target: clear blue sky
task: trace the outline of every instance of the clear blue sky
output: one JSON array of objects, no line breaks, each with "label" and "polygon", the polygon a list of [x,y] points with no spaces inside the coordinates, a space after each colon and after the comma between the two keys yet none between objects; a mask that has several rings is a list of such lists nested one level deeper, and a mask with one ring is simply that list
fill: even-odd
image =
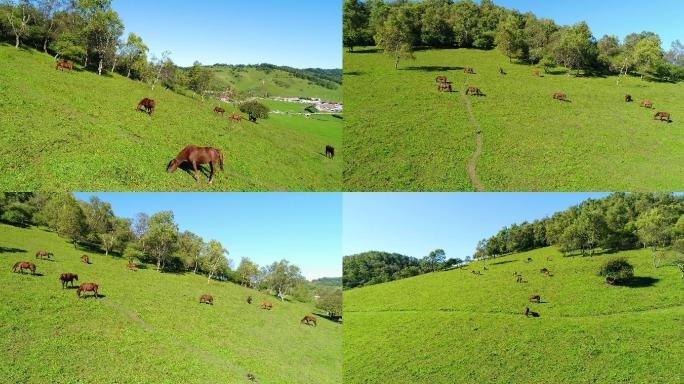
[{"label": "clear blue sky", "polygon": [[679,39],[684,42],[684,28],[681,24],[684,18],[684,1],[677,0],[531,0],[494,0],[495,4],[508,8],[517,9],[524,13],[530,11],[540,17],[550,18],[562,25],[570,25],[582,21],[587,22],[596,38],[601,38],[604,34],[616,35],[622,39],[628,34],[634,32],[651,31],[659,34],[663,42],[663,48],[669,50],[672,41]]},{"label": "clear blue sky", "polygon": [[196,59],[205,64],[225,63],[232,64],[249,64],[268,63],[303,68],[315,67],[328,68],[342,68],[342,53],[341,0],[168,0],[160,1],[114,0],[113,7],[119,14],[126,27],[126,37],[130,31],[142,36],[150,51],[158,56],[165,50],[171,50],[174,62],[182,66],[190,66]]},{"label": "clear blue sky", "polygon": [[502,228],[511,224],[545,217],[590,198],[600,198],[607,194],[593,193],[345,193],[343,199],[343,255],[349,255],[373,250],[399,253],[420,258],[437,248],[445,249],[447,257],[464,257],[473,254],[478,241],[493,235]]},{"label": "clear blue sky", "polygon": [[[95,193],[103,200],[111,203],[115,214],[120,217],[133,218],[141,211],[150,215],[163,210],[172,210],[181,230],[189,230],[201,236],[206,241],[217,239],[228,251],[235,268],[244,255],[262,266],[281,259],[286,259],[302,268],[303,273],[308,279],[341,276],[341,231],[341,210],[342,196],[338,193]],[[87,200],[94,193],[74,193],[79,200]]]}]

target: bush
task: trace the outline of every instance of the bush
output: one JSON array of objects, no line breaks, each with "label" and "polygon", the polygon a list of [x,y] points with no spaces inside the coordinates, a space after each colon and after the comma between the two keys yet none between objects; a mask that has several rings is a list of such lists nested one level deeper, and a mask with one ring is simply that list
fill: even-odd
[{"label": "bush", "polygon": [[30,225],[32,217],[31,209],[28,205],[21,203],[13,203],[6,207],[0,218],[1,220],[13,225],[22,226],[26,226]]},{"label": "bush", "polygon": [[249,102],[242,103],[239,107],[240,111],[244,113],[251,114],[258,118],[264,119],[268,119],[268,114],[270,110],[267,106],[256,101],[247,101]]},{"label": "bush", "polygon": [[606,277],[606,281],[612,284],[618,284],[622,282],[626,281],[630,279],[634,276],[633,270],[633,266],[624,258],[619,258],[615,259],[609,260],[602,265],[598,275]]}]

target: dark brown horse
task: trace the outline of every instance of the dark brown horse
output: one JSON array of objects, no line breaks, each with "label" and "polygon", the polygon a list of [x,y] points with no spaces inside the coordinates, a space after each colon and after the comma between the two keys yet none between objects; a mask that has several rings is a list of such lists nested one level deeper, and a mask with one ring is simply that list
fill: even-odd
[{"label": "dark brown horse", "polygon": [[624,98],[625,102],[630,103],[628,102],[633,102],[633,99],[631,95],[628,94],[624,96],[626,97]]},{"label": "dark brown horse", "polygon": [[306,315],[300,322],[300,324],[303,324],[317,326],[317,321],[315,317],[314,316]]},{"label": "dark brown horse", "polygon": [[659,112],[655,114],[654,119],[657,120],[668,122],[671,122],[671,114],[667,112]]},{"label": "dark brown horse", "polygon": [[90,261],[89,256],[84,254],[84,255],[80,256],[82,257],[80,258],[83,263],[90,264]]},{"label": "dark brown horse", "polygon": [[36,252],[36,256],[35,254],[36,259],[41,259],[45,258],[50,259],[54,256],[53,253],[43,250]]},{"label": "dark brown horse", "polygon": [[210,147],[198,147],[194,145],[189,145],[179,152],[175,159],[171,160],[167,167],[167,173],[173,173],[183,162],[187,161],[191,163],[195,173],[194,177],[197,182],[199,182],[199,174],[198,165],[209,163],[211,172],[209,179],[209,183],[212,183],[217,163],[222,171],[224,170],[223,162],[224,158],[223,154],[217,149]]},{"label": "dark brown horse", "polygon": [[252,301],[252,297],[251,295],[247,297],[247,303],[251,305],[253,300]]},{"label": "dark brown horse", "polygon": [[435,81],[439,83],[446,83],[447,81],[447,77],[442,75],[438,76],[437,76]]},{"label": "dark brown horse", "polygon": [[541,74],[539,70],[534,70],[533,73],[533,75],[537,77],[541,77]]},{"label": "dark brown horse", "polygon": [[553,94],[553,99],[561,101],[567,101],[567,96],[565,93],[561,92],[558,92]]},{"label": "dark brown horse", "polygon": [[66,69],[70,71],[74,70],[73,69],[73,64],[65,60],[64,60],[57,62],[55,69],[57,70],[61,70]]},{"label": "dark brown horse", "polygon": [[136,269],[137,269],[135,264],[131,261],[129,261],[127,265],[127,269],[131,271],[136,271]]},{"label": "dark brown horse", "polygon": [[35,264],[34,264],[30,262],[16,262],[10,271],[15,272],[19,269],[20,273],[24,274],[24,269],[27,269],[31,271],[31,274],[35,274],[36,268]]},{"label": "dark brown horse", "polygon": [[475,74],[475,73],[474,69],[470,67],[466,67],[465,69],[464,67],[464,73],[469,74]]},{"label": "dark brown horse", "polygon": [[269,302],[263,302],[260,306],[260,308],[264,309],[271,310],[273,305]]},{"label": "dark brown horse", "polygon": [[326,145],[325,152],[325,156],[331,158],[329,159],[333,159],[335,155],[335,149],[334,147],[330,145]]},{"label": "dark brown horse", "polygon": [[640,105],[643,107],[651,109],[653,108],[653,102],[650,100],[643,100]]},{"label": "dark brown horse", "polygon": [[213,112],[217,114],[221,114],[223,116],[225,112],[225,109],[219,107],[215,107],[213,111]]},{"label": "dark brown horse", "polygon": [[240,122],[242,120],[242,116],[237,114],[234,114],[230,116],[230,120],[233,121]]},{"label": "dark brown horse", "polygon": [[479,88],[472,86],[470,87],[468,87],[466,91],[466,95],[484,96],[482,95],[484,95]]},{"label": "dark brown horse", "polygon": [[93,292],[95,298],[98,298],[98,291],[99,287],[97,284],[93,283],[85,283],[80,285],[76,292],[78,298],[81,298],[81,292]]},{"label": "dark brown horse", "polygon": [[444,82],[443,83],[439,83],[437,87],[437,90],[441,92],[444,91],[452,92],[452,86],[450,83]]},{"label": "dark brown horse", "polygon": [[153,100],[148,98],[144,98],[139,102],[137,106],[136,111],[140,111],[143,110],[151,116],[153,114],[156,107],[156,102]]},{"label": "dark brown horse", "polygon": [[529,302],[535,302],[539,303],[541,302],[541,298],[540,295],[533,295],[529,296]]},{"label": "dark brown horse", "polygon": [[78,276],[77,274],[69,273],[62,273],[59,278],[61,282],[63,289],[67,287],[67,286],[69,282],[73,288],[73,285],[74,281],[78,281]]},{"label": "dark brown horse", "polygon": [[207,294],[203,294],[200,298],[200,304],[205,303],[203,304],[208,304],[213,305],[213,298],[212,296]]}]

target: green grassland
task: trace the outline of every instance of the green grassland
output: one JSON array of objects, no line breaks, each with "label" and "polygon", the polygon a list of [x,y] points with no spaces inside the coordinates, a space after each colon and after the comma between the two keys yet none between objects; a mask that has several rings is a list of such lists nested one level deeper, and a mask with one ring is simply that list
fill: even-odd
[{"label": "green grassland", "polygon": [[[79,256],[84,253],[52,233],[37,229],[23,229],[0,224],[0,362],[0,381],[15,383],[248,383],[247,373],[253,374],[259,383],[339,383],[341,378],[341,325],[319,317],[318,327],[300,325],[300,318],[315,311],[312,305],[286,301],[282,303],[275,298],[231,283],[207,282],[207,278],[191,274],[160,274],[152,268],[127,271],[125,260],[87,252],[91,259],[91,265],[80,263]],[[79,283],[94,282],[100,285],[101,299],[77,299],[75,289],[62,289],[58,277],[63,272],[78,273]],[[16,261],[30,261],[37,264],[37,276],[9,272]],[[34,253],[42,248],[55,252],[55,261],[35,260]],[[206,292],[214,296],[214,306],[200,305],[197,298]],[[270,312],[257,308],[263,300],[274,302]],[[248,295],[253,295],[254,303],[248,306],[245,301]]]},{"label": "green grassland", "polygon": [[289,73],[278,69],[266,71],[251,67],[239,68],[223,66],[210,67],[216,78],[243,94],[262,97],[278,96],[289,97],[299,97],[320,98],[324,100],[338,101],[342,101],[342,87],[338,87],[334,89],[329,89],[313,83],[307,80],[294,77]]},{"label": "green grassland", "polygon": [[[345,291],[344,383],[677,383],[681,383],[682,329],[684,322],[684,284],[676,267],[653,268],[649,250],[640,250],[590,257],[562,257],[555,248],[546,248],[487,261],[485,271],[482,262],[475,262],[463,269],[428,274],[384,284]],[[636,278],[631,286],[610,287],[596,274],[602,261],[615,256],[624,257],[634,265]],[[522,316],[525,306],[541,315],[536,318]],[[528,303],[528,296],[541,294],[542,304]],[[521,272],[527,283],[517,284],[512,272]],[[546,278],[538,271],[547,267],[554,276]],[[481,276],[473,275],[470,269],[483,271]]]},{"label": "green grassland", "polygon": [[[254,124],[248,121],[232,122],[211,112],[218,102],[209,100],[203,102],[157,87],[153,92],[148,85],[119,76],[99,77],[92,73],[76,70],[72,73],[55,71],[53,57],[30,50],[18,51],[6,45],[0,45],[0,179],[1,190],[120,191],[331,191],[341,189],[342,159],[329,160],[322,155],[326,145],[340,146],[343,122],[338,119],[305,119],[302,115],[284,119],[277,116]],[[166,165],[187,144],[217,147],[224,153],[226,171],[219,174],[211,186],[205,177],[198,185],[189,174],[181,171],[169,175],[165,171]],[[157,109],[153,117],[134,112],[136,104],[145,96],[157,100]],[[236,107],[222,103],[228,114],[237,113]]]},{"label": "green grassland", "polygon": [[[463,93],[464,85],[479,87],[487,97],[469,97],[473,117],[482,129],[482,152],[477,161],[476,171],[485,191],[593,191],[597,190],[666,191],[678,189],[684,181],[680,166],[684,161],[684,84],[655,83],[633,78],[623,79],[618,87],[615,77],[574,77],[561,73],[533,77],[533,67],[511,63],[499,52],[461,49],[417,51],[415,61],[403,61],[398,71],[390,57],[367,47],[344,55],[345,96],[346,108],[345,144],[346,162],[343,177],[345,190],[458,191],[471,191],[475,189],[465,170],[476,148],[476,128],[470,117]],[[434,79],[437,75],[446,75],[457,93],[438,93]],[[652,119],[656,111],[672,112],[673,123],[668,124]],[[570,103],[552,100],[552,93],[567,92]],[[654,100],[655,110],[642,109],[638,104],[643,99]],[[462,67],[474,67],[476,75],[465,75]],[[624,103],[624,94],[632,94],[636,103]],[[504,68],[508,75],[499,75],[499,67]]]}]

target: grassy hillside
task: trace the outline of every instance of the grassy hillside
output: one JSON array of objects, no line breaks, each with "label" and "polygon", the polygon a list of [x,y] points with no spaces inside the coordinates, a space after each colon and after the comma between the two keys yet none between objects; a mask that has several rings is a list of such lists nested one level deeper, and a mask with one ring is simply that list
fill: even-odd
[{"label": "grassy hillside", "polygon": [[[476,130],[481,129],[482,148],[474,169],[484,191],[591,191],[600,190],[661,191],[676,190],[684,181],[684,175],[675,165],[684,163],[684,105],[680,100],[684,90],[684,84],[654,83],[628,77],[616,86],[616,78],[574,78],[561,73],[535,77],[530,66],[509,64],[508,59],[496,51],[458,50],[429,50],[416,52],[416,60],[403,62],[396,71],[392,58],[370,49],[344,55],[346,115],[347,119],[345,149],[347,160],[343,177],[346,190],[473,191],[475,187],[467,172],[467,167],[476,149]],[[446,75],[457,93],[438,93],[434,79],[437,75]],[[480,87],[487,97],[465,97],[462,91],[465,85]],[[656,111],[672,112],[674,123],[668,124],[652,120]],[[554,101],[550,95],[560,91],[567,93],[571,103]],[[653,99],[656,109],[651,111],[637,106],[642,99]],[[464,75],[462,67],[474,67],[476,75]],[[624,94],[631,94],[637,102],[624,103]],[[504,76],[497,71],[503,67],[508,74]]]},{"label": "grassy hillside", "polygon": [[218,80],[230,86],[234,89],[246,95],[265,97],[277,96],[290,97],[310,97],[320,98],[324,100],[342,101],[342,87],[340,86],[333,89],[327,88],[304,79],[294,77],[289,73],[280,69],[266,70],[250,67],[217,66],[209,67],[212,71]]},{"label": "grassy hillside", "polygon": [[[211,382],[248,383],[247,373],[253,374],[260,383],[339,383],[341,375],[341,325],[319,317],[318,327],[299,325],[300,318],[315,311],[311,305],[278,301],[274,298],[230,283],[208,282],[205,278],[191,274],[160,274],[152,269],[126,270],[126,260],[90,253],[91,265],[79,262],[79,256],[84,253],[51,233],[36,229],[22,229],[0,224],[0,362],[0,381],[16,383],[124,383],[172,382],[205,383]],[[58,277],[61,272],[78,273],[79,283],[92,282],[100,284],[101,299],[77,299],[74,289],[62,290]],[[10,273],[10,268],[17,261],[35,261],[39,276]],[[55,261],[36,261],[33,254],[41,248],[55,252]],[[198,304],[198,297],[204,293],[212,294],[215,301],[213,306]],[[273,302],[273,310],[268,311],[257,308],[264,299]],[[244,301],[251,294],[255,302],[250,306]]]},{"label": "grassy hillside", "polygon": [[[615,255],[563,258],[554,247],[490,260],[485,271],[481,262],[474,262],[466,269],[435,273],[345,292],[344,381],[350,383],[469,383],[644,383],[648,382],[677,383],[681,382],[681,358],[684,348],[681,338],[684,321],[684,283],[675,267],[652,268],[649,250],[628,251]],[[596,274],[602,261],[615,256],[625,257],[634,265],[636,279],[631,287],[610,287]],[[526,305],[541,316],[528,319],[521,314]],[[528,303],[528,296],[541,294],[542,304]],[[512,272],[521,272],[527,284],[517,284]],[[554,275],[547,278],[538,272],[547,267]],[[482,276],[473,275],[469,269],[482,270]]]},{"label": "grassy hillside", "polygon": [[[0,45],[0,127],[3,133],[0,138],[0,190],[131,191],[328,191],[341,189],[342,158],[326,159],[323,154],[326,144],[340,147],[343,121],[336,119],[306,119],[301,116],[260,120],[256,125],[247,121],[235,123],[211,113],[218,103],[213,101],[201,102],[157,87],[153,92],[148,85],[117,76],[99,77],[92,73],[77,70],[72,73],[55,71],[52,57],[34,51],[18,51],[6,45]],[[213,185],[208,185],[206,177],[197,185],[189,174],[179,171],[170,175],[165,172],[166,165],[187,144],[216,147],[224,152],[226,172],[218,175]],[[157,100],[157,110],[153,117],[134,112],[136,104],[145,96]],[[238,112],[231,106],[222,105],[229,114]]]}]

